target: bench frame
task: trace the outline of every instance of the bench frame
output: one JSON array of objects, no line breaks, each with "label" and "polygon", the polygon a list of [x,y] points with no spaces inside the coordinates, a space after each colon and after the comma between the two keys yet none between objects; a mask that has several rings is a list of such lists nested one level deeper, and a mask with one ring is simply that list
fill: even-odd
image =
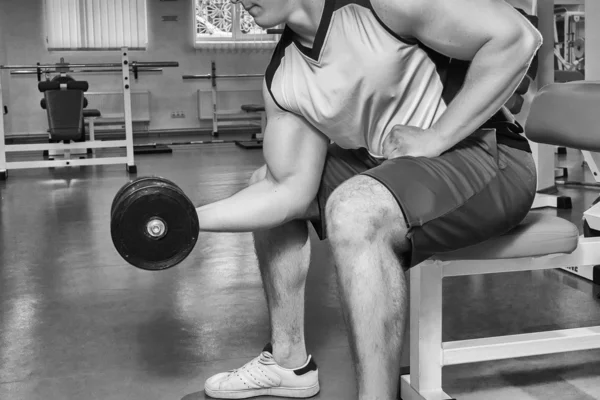
[{"label": "bench frame", "polygon": [[442,390],[442,368],[446,366],[514,358],[596,349],[600,349],[600,326],[593,327],[562,330],[449,342],[442,342],[442,279],[448,277],[526,271],[557,269],[572,266],[591,266],[600,264],[600,238],[586,238],[580,237],[577,249],[570,254],[555,254],[534,258],[442,261],[435,259],[427,260],[410,270],[410,374],[401,376],[401,399],[406,400],[444,400],[453,398]]},{"label": "bench frame", "polygon": [[[126,139],[122,140],[98,141],[94,139],[94,131],[93,124],[90,125],[91,141],[64,144],[60,143],[5,145],[5,138],[3,113],[0,113],[0,180],[6,179],[8,169],[23,169],[73,166],[126,164],[127,170],[131,173],[137,172],[134,159],[133,129],[132,122],[130,65],[127,48],[123,48],[121,54],[122,83],[124,100],[125,127]],[[6,153],[15,152],[45,151],[64,152],[64,159],[6,162]],[[106,157],[78,159],[70,159],[70,150],[91,149],[99,148],[126,148],[126,155],[121,157]],[[0,107],[2,104],[2,88],[0,83]]]}]

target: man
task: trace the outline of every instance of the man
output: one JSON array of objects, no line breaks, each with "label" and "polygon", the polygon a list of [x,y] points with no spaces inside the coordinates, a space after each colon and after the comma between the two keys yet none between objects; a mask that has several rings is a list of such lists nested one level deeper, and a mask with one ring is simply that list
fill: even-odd
[{"label": "man", "polygon": [[[215,398],[244,398],[265,395],[308,398],[319,391],[318,368],[306,351],[304,337],[304,291],[310,256],[307,221],[312,222],[321,238],[330,240],[357,379],[358,399],[396,399],[407,302],[405,270],[433,255],[473,245],[510,230],[526,217],[535,195],[536,174],[528,143],[501,109],[520,83],[542,41],[538,32],[517,10],[501,0],[234,0],[245,7],[261,27],[287,25],[267,71],[263,90],[269,120],[264,139],[265,166],[254,173],[250,186],[229,198],[197,209],[202,231],[253,232],[271,320],[272,341],[257,358],[235,371],[215,375],[206,381],[205,392]],[[463,60],[470,63],[458,81],[449,72]],[[498,129],[479,129],[482,125]]]}]

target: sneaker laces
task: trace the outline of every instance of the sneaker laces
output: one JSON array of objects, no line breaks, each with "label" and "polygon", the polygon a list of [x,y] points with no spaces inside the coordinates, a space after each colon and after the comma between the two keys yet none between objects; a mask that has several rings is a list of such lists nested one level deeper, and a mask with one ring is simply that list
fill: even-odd
[{"label": "sneaker laces", "polygon": [[263,351],[258,358],[258,362],[259,362],[264,365],[271,365],[276,364],[276,363],[272,354],[268,352],[264,351]]},{"label": "sneaker laces", "polygon": [[248,369],[252,367],[258,363],[265,365],[273,365],[277,363],[274,360],[273,356],[270,352],[263,351],[260,355],[251,361],[239,368],[235,369],[229,371],[229,376],[237,373],[240,371],[248,371]]}]

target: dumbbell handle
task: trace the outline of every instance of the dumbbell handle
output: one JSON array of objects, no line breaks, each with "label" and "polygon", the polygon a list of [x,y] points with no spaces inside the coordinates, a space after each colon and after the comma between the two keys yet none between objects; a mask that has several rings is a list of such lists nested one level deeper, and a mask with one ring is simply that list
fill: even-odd
[{"label": "dumbbell handle", "polygon": [[167,232],[167,226],[165,222],[161,218],[157,217],[152,217],[148,222],[146,226],[146,231],[149,236],[150,237],[157,240],[165,236]]}]

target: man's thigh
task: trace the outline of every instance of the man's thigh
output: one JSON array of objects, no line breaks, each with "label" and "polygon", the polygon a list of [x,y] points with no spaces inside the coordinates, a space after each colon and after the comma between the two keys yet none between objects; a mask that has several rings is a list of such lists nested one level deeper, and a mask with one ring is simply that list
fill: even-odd
[{"label": "man's thigh", "polygon": [[371,156],[366,149],[344,149],[335,144],[331,144],[328,149],[327,157],[317,197],[311,208],[309,221],[311,222],[321,240],[327,239],[325,217],[326,213],[325,211],[327,202],[333,192],[346,181],[381,164],[384,160],[377,160]]},{"label": "man's thigh", "polygon": [[410,257],[412,266],[434,255],[455,250],[477,244],[506,232],[519,224],[529,211],[535,195],[536,185],[535,167],[530,154],[501,145],[497,145],[494,131],[482,131],[465,140],[450,151],[436,158],[423,158],[403,157],[379,163],[363,151],[353,151],[331,148],[318,196],[320,218],[312,220],[321,240],[327,237],[324,208],[328,198],[337,187],[353,176],[363,174],[379,181],[390,191],[397,201],[404,215],[409,230],[408,235],[412,248]]}]

